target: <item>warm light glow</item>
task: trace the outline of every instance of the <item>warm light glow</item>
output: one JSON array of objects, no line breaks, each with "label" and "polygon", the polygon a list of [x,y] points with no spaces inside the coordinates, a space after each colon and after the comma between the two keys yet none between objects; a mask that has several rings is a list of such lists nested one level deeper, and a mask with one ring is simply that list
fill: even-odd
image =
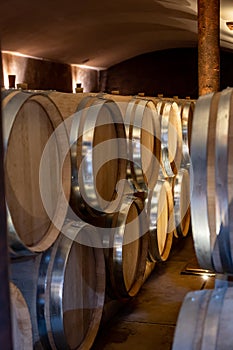
[{"label": "warm light glow", "polygon": [[21,83],[25,82],[25,74],[27,66],[28,58],[29,57],[17,55],[4,51],[2,51],[2,60],[4,80],[4,84],[5,88],[9,88],[9,84],[8,75],[16,75],[16,76],[15,87],[17,83]]},{"label": "warm light glow", "polygon": [[21,57],[31,58],[39,60],[44,60],[43,58],[32,56],[24,54],[14,51],[10,51],[2,50],[2,54],[3,53],[16,56]]},{"label": "warm light glow", "polygon": [[[4,80],[4,87],[9,89],[8,75],[16,75],[16,79],[15,84],[16,85],[20,83],[28,83],[25,80],[25,73],[26,71],[28,58],[40,60],[47,60],[42,58],[26,55],[19,52],[2,50],[2,57]],[[88,88],[89,88],[90,71],[93,70],[98,71],[105,68],[92,67],[85,65],[79,65],[71,64],[72,76],[72,82],[73,92],[75,92],[76,84],[80,82],[84,92],[89,92]]]},{"label": "warm light glow", "polygon": [[208,275],[204,275],[201,277],[205,280],[208,280]]},{"label": "warm light glow", "polygon": [[90,82],[93,69],[94,70],[98,72],[101,69],[97,67],[92,67],[85,65],[77,65],[73,64],[71,65],[72,73],[72,80],[73,92],[75,92],[76,84],[77,83],[81,83],[81,87],[83,88],[83,92],[90,92]]},{"label": "warm light glow", "polygon": [[79,83],[80,83],[82,87],[84,87],[83,82],[80,78],[80,71],[79,67],[78,67],[74,65],[73,64],[71,68],[72,70],[72,81],[73,93],[75,93],[76,84]]},{"label": "warm light glow", "polygon": [[86,65],[82,64],[84,65],[73,65],[71,66],[76,66],[80,68],[87,69],[98,70],[96,71],[107,69],[107,67],[100,67],[102,68],[98,67],[94,67]]}]

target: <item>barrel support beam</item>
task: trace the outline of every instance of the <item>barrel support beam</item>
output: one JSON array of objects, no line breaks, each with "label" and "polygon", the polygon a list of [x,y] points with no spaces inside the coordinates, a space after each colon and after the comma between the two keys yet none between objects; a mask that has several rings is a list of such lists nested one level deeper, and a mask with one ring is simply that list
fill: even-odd
[{"label": "barrel support beam", "polygon": [[198,72],[199,92],[199,96],[204,95],[208,93],[219,91],[220,85],[220,0],[198,0]]}]

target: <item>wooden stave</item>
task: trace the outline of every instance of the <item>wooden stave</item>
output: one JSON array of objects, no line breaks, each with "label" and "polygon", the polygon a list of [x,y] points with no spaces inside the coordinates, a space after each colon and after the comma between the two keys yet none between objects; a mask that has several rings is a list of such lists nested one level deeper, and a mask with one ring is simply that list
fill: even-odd
[{"label": "wooden stave", "polygon": [[[58,293],[65,288],[61,286],[57,289],[57,282],[58,276],[62,271],[58,271],[60,267],[62,259],[64,264],[63,271],[66,266],[68,257],[64,258],[64,254],[68,253],[72,247],[72,242],[82,229],[88,228],[92,237],[94,246],[95,245],[99,247],[94,249],[95,259],[97,268],[96,272],[98,275],[96,281],[95,300],[90,304],[94,303],[94,310],[93,310],[91,322],[83,340],[75,349],[84,350],[91,347],[96,336],[100,323],[104,304],[105,288],[105,277],[104,258],[102,249],[100,248],[101,244],[98,238],[96,230],[91,226],[82,222],[67,221],[63,227],[64,233],[68,230],[70,230],[68,237],[73,239],[69,239],[62,234],[51,248],[47,252],[43,254],[40,265],[37,295],[37,315],[41,315],[38,319],[38,328],[41,342],[43,347],[47,349],[70,349],[63,326],[63,320],[62,309],[63,303]],[[47,261],[54,258],[53,264]],[[49,285],[49,281],[54,284],[53,285]],[[55,257],[58,258],[56,263]],[[71,226],[75,227],[73,230]],[[55,305],[57,303],[60,305]]]},{"label": "wooden stave", "polygon": [[[63,194],[65,197],[65,206],[57,206],[55,218],[58,220],[54,226],[52,222],[45,236],[40,243],[33,246],[27,246],[20,238],[14,225],[12,213],[11,214],[7,205],[8,221],[8,234],[10,246],[10,249],[12,257],[31,255],[33,255],[48,248],[54,241],[59,233],[59,229],[55,226],[62,226],[65,219],[66,212],[70,194],[69,173],[70,175],[69,157],[64,156],[68,148],[68,136],[64,130],[57,131],[56,136],[62,140],[64,144],[58,144],[59,148],[59,154],[60,158],[63,162],[62,179],[63,192],[60,197],[64,199]],[[5,152],[7,152],[7,145],[18,113],[25,104],[29,101],[34,101],[40,105],[42,109],[44,109],[48,116],[56,116],[56,120],[49,119],[54,126],[54,128],[62,128],[62,119],[60,114],[54,103],[49,98],[45,93],[33,93],[23,92],[19,90],[15,91],[8,91],[3,101],[3,113],[5,117],[3,118],[4,128],[4,144]],[[5,156],[5,163],[6,159],[7,154]]]},{"label": "wooden stave", "polygon": [[123,117],[124,118],[128,105],[128,103],[132,100],[133,96],[131,95],[119,95],[104,93],[98,93],[97,96],[103,98],[112,100],[116,103],[120,110]]},{"label": "wooden stave", "polygon": [[54,91],[50,91],[52,92],[49,92],[49,96],[53,101],[59,110],[64,120],[65,120],[72,116],[77,110],[78,106],[84,98],[89,97],[94,97],[98,94],[96,93],[80,93],[76,94],[70,93],[66,93]]}]

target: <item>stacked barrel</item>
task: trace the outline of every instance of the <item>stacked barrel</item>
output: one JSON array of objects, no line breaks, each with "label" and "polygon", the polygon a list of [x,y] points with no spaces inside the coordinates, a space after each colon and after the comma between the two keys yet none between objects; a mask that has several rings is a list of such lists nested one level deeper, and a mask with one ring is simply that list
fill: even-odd
[{"label": "stacked barrel", "polygon": [[[35,348],[90,348],[96,336],[102,315],[105,296],[105,267],[103,251],[95,228],[80,220],[72,220],[67,217],[68,212],[71,188],[71,162],[68,129],[59,110],[47,93],[29,93],[17,91],[4,91],[3,96],[3,113],[5,156],[5,168],[6,198],[8,217],[9,242],[11,257],[11,279],[14,286],[12,294],[12,309],[13,331],[15,349],[32,349],[32,343]],[[14,302],[16,291],[20,302]]]},{"label": "stacked barrel", "polygon": [[[11,256],[11,280],[22,299],[30,317],[27,330],[31,335],[33,346],[39,349],[89,349],[94,341],[101,320],[106,294],[117,300],[126,300],[135,296],[157,262],[167,260],[174,238],[187,236],[190,221],[189,202],[190,194],[189,183],[190,161],[189,155],[190,131],[194,103],[186,100],[171,101],[163,99],[141,98],[137,96],[120,96],[101,94],[66,94],[55,92],[31,92],[10,90],[2,92],[3,118],[5,149],[5,167],[6,199],[8,216],[9,248]],[[17,349],[29,349],[22,340],[26,330],[20,328],[20,321],[17,330]]]},{"label": "stacked barrel", "polygon": [[228,88],[220,92],[212,93],[200,97],[197,101],[194,114],[192,131],[191,152],[191,157],[193,168],[193,192],[191,200],[192,229],[195,249],[199,264],[204,269],[216,272],[215,290],[205,290],[188,293],[182,305],[178,320],[173,347],[174,350],[179,349],[191,350],[202,349],[231,349],[233,342],[231,326],[232,319],[233,291],[231,282],[233,270],[232,227],[232,195],[233,191],[232,180],[232,154],[233,146],[232,141],[233,109],[233,88]]},{"label": "stacked barrel", "polygon": [[[153,98],[155,104],[160,118],[161,134],[161,149],[159,175],[156,185],[148,194],[148,200],[150,216],[152,239],[156,238],[157,243],[151,245],[151,256],[153,261],[163,261],[167,259],[171,250],[173,237],[177,238],[186,236],[188,234],[190,225],[190,182],[189,180],[191,168],[189,153],[189,146],[188,129],[191,129],[194,104],[190,101],[182,100],[161,99]],[[167,205],[160,210],[160,196],[166,198]]]}]

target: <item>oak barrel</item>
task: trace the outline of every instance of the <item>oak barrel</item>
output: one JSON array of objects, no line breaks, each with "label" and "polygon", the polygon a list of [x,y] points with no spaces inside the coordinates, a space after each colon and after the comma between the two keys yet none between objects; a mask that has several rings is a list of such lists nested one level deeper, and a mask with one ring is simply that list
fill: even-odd
[{"label": "oak barrel", "polygon": [[104,98],[103,94],[88,93],[74,94],[51,92],[49,95],[60,111],[64,119],[70,137],[71,157],[72,164],[71,203],[72,209],[80,218],[89,220],[94,217],[96,218],[107,213],[115,210],[119,204],[123,188],[120,184],[120,180],[126,178],[126,163],[127,159],[125,137],[125,131],[121,112],[116,103],[111,99]]},{"label": "oak barrel", "polygon": [[148,228],[146,214],[144,208],[143,202],[141,199],[126,195],[123,199],[119,212],[112,216],[107,218],[108,223],[103,231],[102,236],[107,268],[108,273],[113,292],[118,299],[126,299],[135,296],[138,292],[143,284],[143,280],[146,267],[147,254],[148,250]]},{"label": "oak barrel", "polygon": [[[13,255],[27,255],[46,250],[55,240],[64,221],[66,215],[70,193],[70,158],[67,154],[69,147],[68,136],[62,122],[62,117],[55,105],[48,96],[41,94],[31,94],[18,91],[7,94],[2,102],[3,112],[3,124],[5,155],[5,171],[6,198],[8,213],[9,242]],[[47,146],[47,154],[43,152]]]},{"label": "oak barrel", "polygon": [[160,120],[154,103],[150,100],[145,99],[133,98],[128,104],[124,117],[124,121],[126,129],[128,149],[128,157],[129,161],[128,170],[128,177],[132,179],[136,188],[142,190],[152,189],[154,186],[158,178],[160,162],[161,144],[160,140],[161,136],[160,131]]},{"label": "oak barrel", "polygon": [[119,207],[122,195],[125,187],[120,185],[126,177],[126,168],[127,160],[125,130],[121,113],[115,102],[107,99],[92,97],[87,97],[79,104],[77,112],[73,116],[70,135],[71,156],[72,164],[72,183],[71,202],[74,209],[78,214],[90,216],[98,216],[113,212]]},{"label": "oak barrel", "polygon": [[221,273],[225,272],[229,273],[233,273],[233,256],[232,229],[233,207],[232,197],[233,193],[232,180],[232,163],[230,155],[233,149],[232,138],[233,126],[232,119],[233,97],[233,88],[228,88],[220,92],[208,94],[200,97],[196,103],[193,120],[191,144],[191,158],[193,170],[193,192],[191,198],[191,206],[192,228],[195,249],[200,266]]},{"label": "oak barrel", "polygon": [[171,186],[169,182],[165,180],[159,180],[153,190],[149,192],[146,202],[147,214],[149,222],[149,256],[152,262],[161,261],[166,261],[170,253],[172,245],[173,238],[174,224],[174,217],[173,198]]},{"label": "oak barrel", "polygon": [[181,118],[179,108],[177,102],[159,101],[156,106],[158,114],[160,115],[161,125],[161,166],[165,177],[171,177],[175,175],[178,171],[180,167],[182,158],[182,133]]},{"label": "oak barrel", "polygon": [[233,289],[231,288],[217,288],[213,290],[202,290],[188,293],[183,302],[178,318],[172,350],[197,350],[201,349],[206,350],[231,350],[233,342],[232,324],[233,306]]},{"label": "oak barrel", "polygon": [[161,147],[160,142],[160,124],[159,117],[156,110],[155,105],[151,99],[138,97],[118,95],[102,94],[105,98],[113,99],[121,111],[123,117],[127,135],[128,151],[128,158],[129,162],[127,172],[128,176],[133,182],[136,188],[146,190],[153,187],[157,180],[158,176],[160,156],[160,151]]},{"label": "oak barrel", "polygon": [[37,294],[37,316],[39,333],[41,342],[45,348],[60,349],[90,349],[97,333],[102,315],[105,293],[105,270],[103,250],[95,228],[83,222],[73,221],[68,221],[64,226],[61,234],[51,248],[43,254],[40,265]]},{"label": "oak barrel", "polygon": [[20,291],[13,282],[10,282],[10,288],[11,310],[12,330],[13,350],[32,350],[33,346],[32,335],[32,331],[31,318],[29,312],[28,307],[24,298]]},{"label": "oak barrel", "polygon": [[188,169],[190,168],[190,150],[191,140],[192,124],[195,105],[193,101],[186,101],[184,102],[179,104],[181,116],[182,130],[182,142],[183,140],[182,147],[182,159],[181,166]]},{"label": "oak barrel", "polygon": [[174,210],[175,224],[175,228],[174,232],[177,237],[184,237],[188,234],[190,226],[191,221],[190,206],[190,196],[191,198],[190,188],[193,186],[190,186],[190,177],[189,173],[187,169],[183,169],[181,168],[173,180],[173,190]]}]

